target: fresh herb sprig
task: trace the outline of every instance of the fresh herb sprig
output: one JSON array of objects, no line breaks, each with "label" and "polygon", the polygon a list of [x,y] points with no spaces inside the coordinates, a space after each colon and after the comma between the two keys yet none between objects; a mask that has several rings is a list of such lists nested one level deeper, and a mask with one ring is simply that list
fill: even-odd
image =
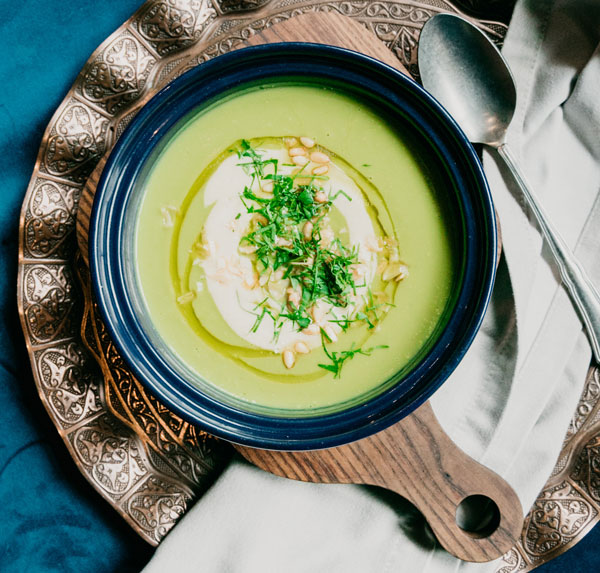
[{"label": "fresh herb sprig", "polygon": [[367,356],[370,356],[373,351],[377,349],[384,349],[389,347],[386,345],[379,345],[364,349],[355,347],[355,343],[352,343],[350,349],[341,351],[329,351],[325,343],[326,335],[322,330],[321,335],[322,347],[325,353],[332,363],[328,364],[318,364],[319,367],[333,373],[335,378],[339,378],[344,364],[348,360],[352,359],[355,355],[359,354]]}]

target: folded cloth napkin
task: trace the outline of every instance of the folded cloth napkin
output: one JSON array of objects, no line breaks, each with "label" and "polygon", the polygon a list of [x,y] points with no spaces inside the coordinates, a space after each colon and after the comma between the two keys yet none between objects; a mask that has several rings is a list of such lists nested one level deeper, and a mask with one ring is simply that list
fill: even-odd
[{"label": "folded cloth napkin", "polygon": [[[434,409],[446,431],[466,452],[503,476],[516,490],[525,509],[531,506],[552,470],[571,417],[580,395],[591,356],[589,345],[532,217],[501,168],[490,154],[483,161],[501,221],[504,252],[491,305],[479,335],[458,369],[432,399]],[[308,484],[273,477],[236,458],[210,491],[194,506],[161,544],[145,571],[149,573],[170,571],[285,572],[398,572],[495,571],[499,563],[467,564],[449,555],[427,536],[422,519],[402,498],[363,486]],[[596,95],[600,80],[600,3],[582,0],[521,0],[516,7],[503,50],[518,84],[519,101],[509,138],[526,174],[552,220],[598,284],[600,279],[600,140],[597,135],[600,122],[600,101]]]}]

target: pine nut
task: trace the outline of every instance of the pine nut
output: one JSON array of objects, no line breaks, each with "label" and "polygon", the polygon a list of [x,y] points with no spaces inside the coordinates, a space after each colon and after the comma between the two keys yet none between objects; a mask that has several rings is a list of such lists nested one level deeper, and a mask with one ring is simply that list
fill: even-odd
[{"label": "pine nut", "polygon": [[261,224],[262,225],[266,225],[268,222],[267,218],[263,216],[263,215],[259,213],[255,213],[253,216],[253,220],[256,222]]},{"label": "pine nut", "polygon": [[295,364],[295,356],[292,350],[285,350],[282,354],[282,359],[284,364],[287,369],[292,369]]},{"label": "pine nut", "polygon": [[301,147],[295,147],[290,149],[289,149],[288,153],[290,157],[301,156],[306,156],[307,153],[305,148]]},{"label": "pine nut", "polygon": [[308,137],[302,136],[304,137],[300,137],[300,141],[305,148],[310,148],[314,147],[315,143],[316,142],[312,139]]},{"label": "pine nut", "polygon": [[294,137],[287,137],[283,139],[283,140],[286,147],[291,148],[297,146],[298,142],[298,140]]},{"label": "pine nut", "polygon": [[303,229],[303,235],[306,240],[309,240],[312,236],[313,228],[313,224],[309,221],[307,221],[304,226]]},{"label": "pine nut", "polygon": [[322,322],[324,317],[324,313],[322,309],[318,306],[317,305],[313,305],[310,312],[313,319],[316,324],[318,325]]},{"label": "pine nut", "polygon": [[268,181],[262,184],[262,188],[263,192],[268,193],[272,193],[274,188],[274,184],[273,181]]},{"label": "pine nut", "polygon": [[327,202],[328,199],[326,193],[323,191],[318,191],[315,195],[315,201],[318,203],[323,203]]},{"label": "pine nut", "polygon": [[312,174],[315,175],[319,176],[327,174],[329,171],[329,166],[327,165],[319,165],[312,170]]},{"label": "pine nut", "polygon": [[314,151],[316,152],[311,153],[310,158],[312,162],[324,164],[329,162],[330,161],[330,157],[324,153],[319,151]]},{"label": "pine nut", "polygon": [[302,354],[307,354],[311,351],[310,350],[307,345],[304,342],[300,341],[294,345],[294,349],[297,353]]},{"label": "pine nut", "polygon": [[302,166],[306,165],[309,161],[307,157],[300,155],[292,157],[292,162],[297,165]]}]

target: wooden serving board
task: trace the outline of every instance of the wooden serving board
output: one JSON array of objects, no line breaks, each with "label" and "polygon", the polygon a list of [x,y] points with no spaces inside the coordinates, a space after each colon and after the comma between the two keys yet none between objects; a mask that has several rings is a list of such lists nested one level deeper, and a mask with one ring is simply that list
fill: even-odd
[{"label": "wooden serving board", "polygon": [[[492,560],[501,556],[515,544],[522,530],[523,514],[520,502],[513,489],[501,477],[468,456],[454,444],[439,425],[429,401],[402,421],[379,433],[351,444],[326,450],[302,452],[275,452],[233,445],[245,458],[259,467],[276,475],[303,481],[327,483],[351,483],[377,485],[396,492],[411,501],[424,515],[441,545],[452,554],[464,560],[480,562]],[[355,21],[335,13],[307,13],[267,28],[249,39],[246,45],[295,41],[332,44],[365,53],[407,73],[393,54],[371,33]],[[77,224],[77,237],[84,259],[88,257],[87,236],[95,189],[105,162],[104,158],[89,178],[80,201]],[[479,495],[492,501],[487,504],[486,521],[468,531],[457,524],[457,511],[463,500]]]}]

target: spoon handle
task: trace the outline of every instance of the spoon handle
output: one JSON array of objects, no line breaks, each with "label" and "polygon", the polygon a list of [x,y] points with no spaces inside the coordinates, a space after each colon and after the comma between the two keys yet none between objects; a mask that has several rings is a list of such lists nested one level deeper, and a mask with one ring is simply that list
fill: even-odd
[{"label": "spoon handle", "polygon": [[507,144],[503,144],[497,148],[499,154],[505,162],[522,192],[536,218],[538,223],[558,265],[563,282],[569,294],[585,325],[595,361],[600,364],[600,295],[579,261],[568,247],[556,229],[552,224],[527,182]]}]

